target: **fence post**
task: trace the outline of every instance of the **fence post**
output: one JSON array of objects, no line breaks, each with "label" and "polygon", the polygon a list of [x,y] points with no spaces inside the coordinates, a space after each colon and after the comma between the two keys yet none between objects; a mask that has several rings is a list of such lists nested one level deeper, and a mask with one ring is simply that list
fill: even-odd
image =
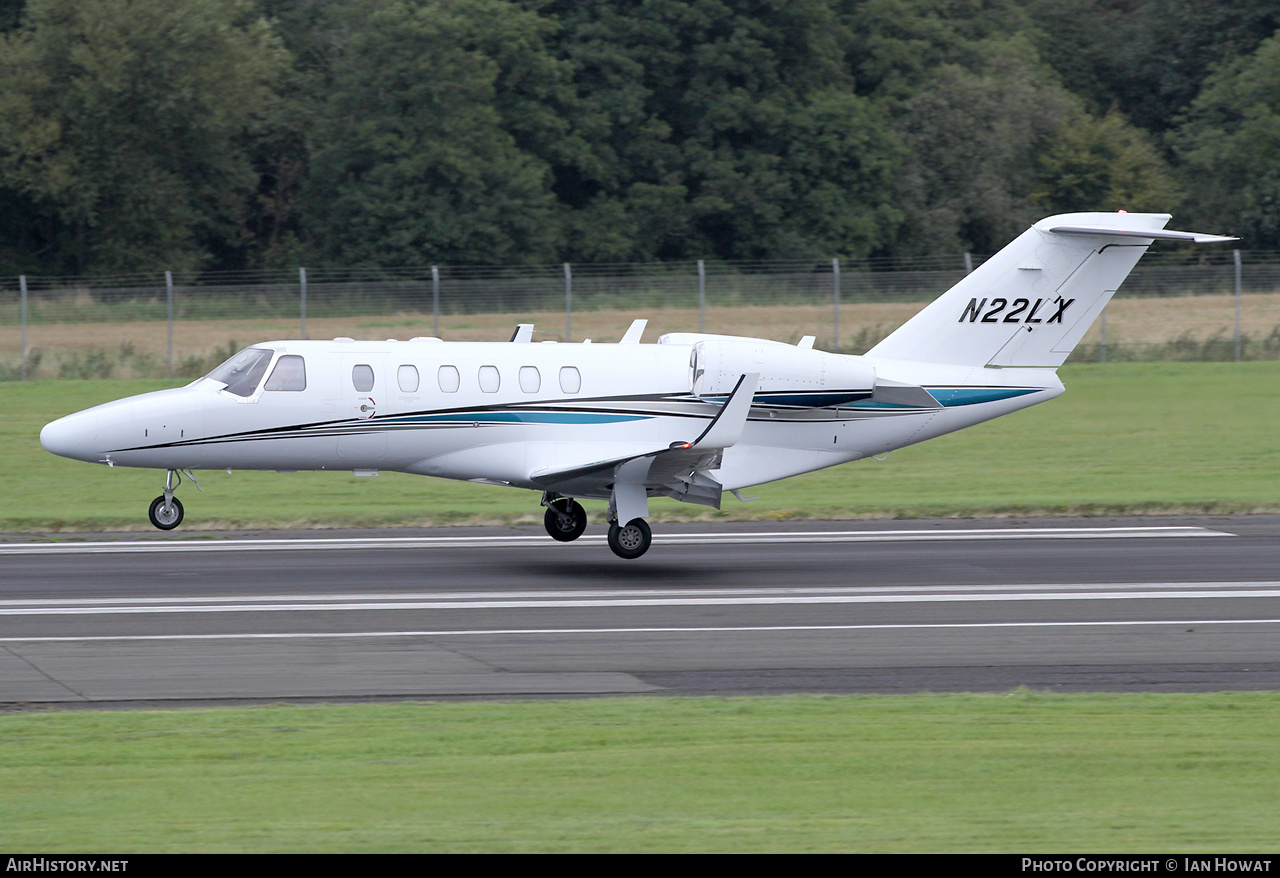
[{"label": "fence post", "polygon": [[1105,305],[1101,314],[1100,331],[1100,363],[1106,363],[1106,309]]},{"label": "fence post", "polygon": [[963,253],[966,275],[972,273],[973,269],[972,254],[967,251]]},{"label": "fence post", "polygon": [[439,316],[440,312],[439,305],[439,270],[437,266],[432,266],[432,288],[433,310],[433,337],[439,337]]},{"label": "fence post", "polygon": [[572,289],[572,276],[570,263],[566,262],[563,265],[565,280],[565,343],[571,342]]},{"label": "fence post", "polygon": [[1240,250],[1236,248],[1233,252],[1235,275],[1235,362],[1241,362],[1241,349],[1242,345],[1241,336],[1241,274],[1242,270]]},{"label": "fence post", "polygon": [[699,333],[705,332],[705,268],[704,261],[700,259],[697,263],[699,282]]},{"label": "fence post", "polygon": [[833,328],[833,351],[838,353],[840,348],[839,341],[840,329],[839,325],[840,307],[840,268],[838,258],[833,258],[832,262],[833,270],[833,309],[834,313]]},{"label": "fence post", "polygon": [[301,327],[301,339],[306,341],[307,337],[306,323],[307,297],[307,281],[305,268],[299,268],[300,288],[300,305]]},{"label": "fence post", "polygon": [[168,348],[167,361],[167,379],[173,380],[173,360],[174,356],[173,347],[174,301],[174,291],[171,271],[165,270],[167,302],[167,344]]},{"label": "fence post", "polygon": [[28,359],[27,336],[28,308],[28,289],[25,275],[20,275],[21,317],[21,380],[25,382],[28,378]]}]

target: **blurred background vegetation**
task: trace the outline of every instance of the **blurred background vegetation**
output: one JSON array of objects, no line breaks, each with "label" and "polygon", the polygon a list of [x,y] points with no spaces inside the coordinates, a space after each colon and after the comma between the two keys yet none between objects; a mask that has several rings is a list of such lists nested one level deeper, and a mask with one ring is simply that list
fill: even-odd
[{"label": "blurred background vegetation", "polygon": [[1239,235],[1250,250],[1280,249],[1280,5],[1267,0],[354,0],[0,0],[0,274],[108,275],[166,268],[183,271],[352,266],[914,256],[994,251],[1040,216],[1076,209],[1174,212],[1176,226]]}]

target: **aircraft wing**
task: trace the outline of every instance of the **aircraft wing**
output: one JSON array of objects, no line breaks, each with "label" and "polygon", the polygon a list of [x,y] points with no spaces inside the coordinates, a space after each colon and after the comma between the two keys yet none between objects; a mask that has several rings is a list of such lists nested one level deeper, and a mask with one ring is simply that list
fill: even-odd
[{"label": "aircraft wing", "polygon": [[708,471],[718,468],[724,449],[736,443],[742,434],[758,382],[758,373],[748,373],[741,376],[734,390],[709,424],[694,441],[675,440],[663,447],[625,453],[574,465],[562,465],[540,468],[531,473],[530,480],[547,490],[571,496],[607,496],[618,481],[642,485],[646,492],[719,508],[722,487]]}]

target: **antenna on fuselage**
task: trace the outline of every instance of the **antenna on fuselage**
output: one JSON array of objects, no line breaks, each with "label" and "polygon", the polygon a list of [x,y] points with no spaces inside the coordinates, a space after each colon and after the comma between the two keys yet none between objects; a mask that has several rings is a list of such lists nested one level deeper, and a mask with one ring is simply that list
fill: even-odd
[{"label": "antenna on fuselage", "polygon": [[647,325],[647,319],[635,319],[631,324],[620,340],[618,344],[639,344],[643,333]]}]

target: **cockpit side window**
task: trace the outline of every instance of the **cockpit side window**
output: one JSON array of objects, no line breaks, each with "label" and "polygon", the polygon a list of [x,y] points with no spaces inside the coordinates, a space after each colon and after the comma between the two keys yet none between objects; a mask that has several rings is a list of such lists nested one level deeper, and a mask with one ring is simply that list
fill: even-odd
[{"label": "cockpit side window", "polygon": [[252,396],[271,361],[273,353],[270,349],[248,348],[233,356],[208,374],[207,378],[217,381],[225,385],[224,391],[245,398]]},{"label": "cockpit side window", "polygon": [[264,387],[265,391],[304,391],[306,387],[306,378],[305,363],[303,357],[299,355],[282,355],[278,360]]}]

